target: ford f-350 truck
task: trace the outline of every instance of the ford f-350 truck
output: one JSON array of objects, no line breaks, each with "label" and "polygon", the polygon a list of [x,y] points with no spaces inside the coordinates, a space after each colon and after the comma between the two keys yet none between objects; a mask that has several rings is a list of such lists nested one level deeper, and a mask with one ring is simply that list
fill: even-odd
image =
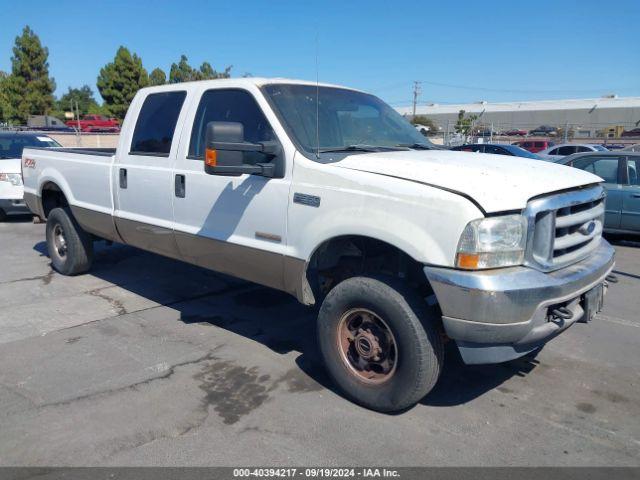
[{"label": "ford f-350 truck", "polygon": [[382,411],[396,411],[414,405],[434,387],[443,367],[443,343],[452,338],[467,364],[504,362],[532,352],[577,321],[588,322],[600,308],[614,260],[614,249],[601,237],[606,202],[600,178],[584,171],[541,161],[431,149],[421,134],[382,100],[360,91],[330,85],[280,79],[239,78],[169,85],[140,89],[127,112],[117,150],[53,149],[25,148],[22,160],[25,200],[34,214],[47,219],[46,240],[53,267],[65,276],[89,271],[95,240],[124,243],[290,293],[305,305],[319,305],[317,332],[321,354],[329,374],[346,396],[367,407]]}]

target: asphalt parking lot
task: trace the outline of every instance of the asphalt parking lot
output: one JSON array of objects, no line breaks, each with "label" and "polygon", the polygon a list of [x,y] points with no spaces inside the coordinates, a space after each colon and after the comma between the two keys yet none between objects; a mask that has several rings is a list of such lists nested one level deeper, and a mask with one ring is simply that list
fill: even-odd
[{"label": "asphalt parking lot", "polygon": [[446,369],[436,389],[414,408],[399,415],[378,414],[353,405],[335,393],[318,365],[314,336],[314,313],[283,294],[125,246],[98,247],[92,273],[78,277],[64,277],[51,270],[44,243],[44,225],[33,225],[28,218],[0,224],[0,465],[247,465],[332,465],[500,465],[640,465],[640,243],[616,240],[618,283],[610,289],[605,309],[591,325],[577,324],[535,356],[496,366],[463,367],[453,350],[448,351]]}]

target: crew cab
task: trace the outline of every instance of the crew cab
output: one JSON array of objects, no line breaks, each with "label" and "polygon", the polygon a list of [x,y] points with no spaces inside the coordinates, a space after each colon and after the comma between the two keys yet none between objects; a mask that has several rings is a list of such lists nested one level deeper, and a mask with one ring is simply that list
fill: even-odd
[{"label": "crew cab", "polygon": [[317,334],[321,355],[331,377],[346,396],[364,406],[381,411],[397,411],[414,405],[435,386],[444,364],[444,341],[453,340],[467,364],[504,362],[540,349],[546,342],[575,323],[591,320],[600,308],[614,261],[614,250],[601,236],[605,195],[599,176],[568,167],[524,158],[515,163],[503,155],[480,155],[471,162],[466,153],[431,149],[421,134],[393,109],[374,96],[354,89],[285,79],[240,78],[203,81],[145,88],[137,93],[127,112],[117,150],[25,149],[22,160],[27,204],[34,214],[47,219],[46,240],[53,267],[62,274],[75,275],[90,271],[94,241],[104,240],[124,243],[290,293],[305,305],[318,305]]},{"label": "crew cab", "polygon": [[102,115],[97,115],[89,114],[84,116],[78,120],[71,120],[66,122],[66,125],[77,130],[78,129],[83,132],[118,132],[120,129],[120,125],[118,120],[114,118],[110,118]]}]

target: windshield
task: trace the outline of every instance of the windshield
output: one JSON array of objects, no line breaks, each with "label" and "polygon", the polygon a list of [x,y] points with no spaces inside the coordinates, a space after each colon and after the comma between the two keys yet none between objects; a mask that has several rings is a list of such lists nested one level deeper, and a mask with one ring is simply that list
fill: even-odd
[{"label": "windshield", "polygon": [[318,87],[311,85],[271,84],[264,87],[264,91],[297,144],[304,151],[311,154],[326,151],[347,150],[352,151],[395,148],[426,148],[430,143],[410,123],[392,108],[376,97],[365,93],[345,89],[329,87]]},{"label": "windshield", "polygon": [[608,149],[602,146],[598,145],[593,145],[593,148],[597,151],[608,151]]},{"label": "windshield", "polygon": [[13,159],[22,157],[22,152],[25,147],[62,147],[59,143],[49,137],[42,135],[37,136],[17,134],[13,134],[11,135],[0,135],[0,159]]}]

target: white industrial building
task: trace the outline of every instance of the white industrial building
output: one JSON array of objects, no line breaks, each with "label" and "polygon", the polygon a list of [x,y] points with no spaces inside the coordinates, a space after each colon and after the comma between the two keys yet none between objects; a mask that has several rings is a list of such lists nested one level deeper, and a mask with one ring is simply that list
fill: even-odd
[{"label": "white industrial building", "polygon": [[[542,125],[563,128],[567,126],[575,131],[576,136],[585,137],[593,137],[606,128],[621,126],[628,130],[640,127],[640,97],[620,97],[612,95],[600,98],[490,103],[485,101],[463,104],[418,104],[415,115],[423,115],[434,120],[439,126],[441,131],[446,131],[448,126],[452,130],[457,120],[459,111],[463,110],[468,114],[473,114],[479,117],[474,123],[493,127],[495,131],[514,129],[530,130]],[[411,116],[413,107],[400,107],[396,109],[402,114]]]}]

